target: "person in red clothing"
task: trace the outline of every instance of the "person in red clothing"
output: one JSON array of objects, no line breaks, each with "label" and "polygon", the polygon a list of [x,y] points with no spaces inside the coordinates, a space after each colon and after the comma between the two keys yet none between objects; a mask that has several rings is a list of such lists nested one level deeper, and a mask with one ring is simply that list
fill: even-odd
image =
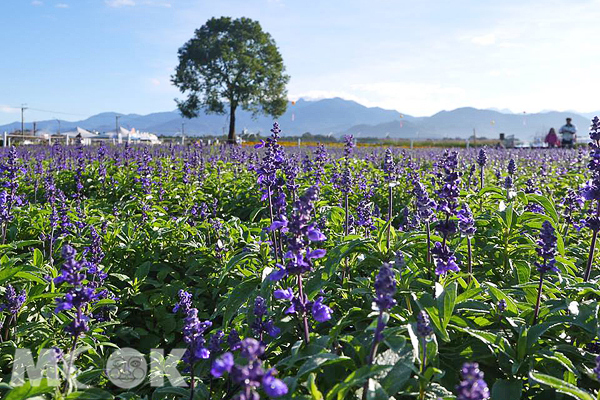
[{"label": "person in red clothing", "polygon": [[558,137],[554,128],[551,128],[548,133],[545,139],[545,143],[547,143],[550,148],[558,147],[560,144]]}]

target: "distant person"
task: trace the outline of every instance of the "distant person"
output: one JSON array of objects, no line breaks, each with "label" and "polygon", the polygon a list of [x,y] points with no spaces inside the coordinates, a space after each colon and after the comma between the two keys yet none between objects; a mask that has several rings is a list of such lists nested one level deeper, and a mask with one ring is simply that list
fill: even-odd
[{"label": "distant person", "polygon": [[82,137],[81,133],[78,133],[75,138],[75,144],[77,145],[81,145],[82,143]]},{"label": "distant person", "polygon": [[577,131],[576,126],[571,123],[572,119],[570,118],[566,118],[566,124],[560,128],[559,132],[562,136],[562,147],[569,148],[573,148],[576,140],[576,133]]},{"label": "distant person", "polygon": [[558,147],[560,144],[558,137],[554,128],[550,128],[549,132],[548,133],[545,138],[545,143],[547,143],[548,147],[551,148]]}]

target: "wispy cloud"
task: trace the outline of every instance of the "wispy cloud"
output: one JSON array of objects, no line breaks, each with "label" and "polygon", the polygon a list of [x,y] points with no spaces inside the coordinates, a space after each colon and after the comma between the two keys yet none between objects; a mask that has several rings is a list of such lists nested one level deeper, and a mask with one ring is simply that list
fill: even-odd
[{"label": "wispy cloud", "polygon": [[486,46],[492,45],[496,43],[496,38],[495,34],[485,34],[487,35],[476,36],[472,38],[471,37],[471,42],[475,44]]},{"label": "wispy cloud", "polygon": [[38,0],[35,0],[31,2],[31,5],[35,6],[39,6],[43,5],[43,2]]},{"label": "wispy cloud", "polygon": [[146,6],[153,6],[158,7],[171,8],[172,4],[168,2],[161,1],[145,0],[140,1],[138,0],[105,0],[105,4],[110,7],[116,8],[127,7],[131,7],[139,5]]},{"label": "wispy cloud", "polygon": [[109,6],[110,7],[118,8],[126,6],[135,6],[136,2],[132,0],[105,0],[105,4]]},{"label": "wispy cloud", "polygon": [[57,8],[60,8],[65,9],[69,8],[69,5],[65,3],[58,3],[54,6]]},{"label": "wispy cloud", "polygon": [[0,105],[0,112],[3,113],[17,113],[21,110],[20,109],[13,107],[12,107],[5,105]]}]

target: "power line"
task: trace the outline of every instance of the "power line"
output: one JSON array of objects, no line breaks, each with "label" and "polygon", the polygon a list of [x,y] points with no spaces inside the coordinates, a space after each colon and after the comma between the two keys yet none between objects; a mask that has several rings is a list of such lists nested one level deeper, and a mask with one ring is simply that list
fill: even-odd
[{"label": "power line", "polygon": [[[88,115],[79,114],[73,113],[64,112],[48,110],[41,109],[29,107],[27,107],[27,109],[35,111],[49,113],[67,115],[84,117],[88,117]],[[23,108],[20,106],[18,107],[12,107],[10,108],[18,109]]]}]

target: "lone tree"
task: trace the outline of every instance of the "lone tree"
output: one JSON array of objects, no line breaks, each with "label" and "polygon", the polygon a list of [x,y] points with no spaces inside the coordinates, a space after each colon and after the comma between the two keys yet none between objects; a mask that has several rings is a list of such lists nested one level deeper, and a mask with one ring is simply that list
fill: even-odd
[{"label": "lone tree", "polygon": [[201,28],[196,30],[194,36],[178,50],[179,63],[172,81],[187,98],[183,100],[176,100],[180,113],[187,118],[196,117],[202,108],[209,113],[226,114],[228,108],[230,118],[228,140],[231,143],[235,142],[235,113],[238,106],[245,110],[252,112],[253,117],[261,113],[277,118],[285,112],[287,105],[287,94],[286,85],[289,80],[282,58],[271,35],[263,31],[259,23],[248,18],[233,19],[229,17],[209,19]]}]

